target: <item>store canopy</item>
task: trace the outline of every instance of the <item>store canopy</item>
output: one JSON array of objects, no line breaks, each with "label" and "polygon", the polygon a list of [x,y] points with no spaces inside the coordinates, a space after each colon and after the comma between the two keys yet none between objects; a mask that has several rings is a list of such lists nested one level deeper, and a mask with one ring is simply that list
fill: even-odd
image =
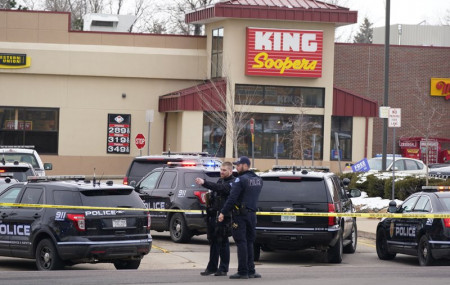
[{"label": "store canopy", "polygon": [[191,24],[205,24],[229,18],[246,19],[254,19],[284,21],[317,22],[335,23],[338,26],[343,25],[357,23],[357,11],[351,11],[347,8],[315,0],[232,0],[228,1],[223,1],[215,4],[202,7],[185,14],[185,22]]},{"label": "store canopy", "polygon": [[[227,83],[226,79],[222,78],[217,80],[209,80],[197,85],[164,95],[159,97],[159,112],[203,111],[209,111],[214,110],[221,111],[225,110],[226,93]],[[377,102],[356,94],[334,87],[333,92],[333,116],[369,117],[373,117],[377,116]]]},{"label": "store canopy", "polygon": [[376,117],[377,115],[378,105],[376,101],[369,99],[364,97],[336,87],[333,87],[333,116],[340,116],[363,117]]}]

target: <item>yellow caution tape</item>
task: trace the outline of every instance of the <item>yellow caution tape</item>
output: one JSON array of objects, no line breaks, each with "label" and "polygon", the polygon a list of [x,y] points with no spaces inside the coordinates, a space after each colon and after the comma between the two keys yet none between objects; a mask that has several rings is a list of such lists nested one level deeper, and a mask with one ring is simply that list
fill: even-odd
[{"label": "yellow caution tape", "polygon": [[[292,216],[315,217],[352,217],[375,218],[406,218],[413,219],[436,218],[450,218],[450,214],[426,214],[408,213],[404,214],[398,213],[341,213],[307,212],[256,212],[257,215],[266,216]],[[171,212],[194,213],[206,214],[206,210],[190,210],[168,209],[159,209],[137,208],[115,207],[78,206],[62,205],[25,204],[19,203],[0,203],[0,207],[11,207],[34,208],[46,208],[69,209],[92,210],[105,210],[128,211],[137,211],[160,212]]]}]

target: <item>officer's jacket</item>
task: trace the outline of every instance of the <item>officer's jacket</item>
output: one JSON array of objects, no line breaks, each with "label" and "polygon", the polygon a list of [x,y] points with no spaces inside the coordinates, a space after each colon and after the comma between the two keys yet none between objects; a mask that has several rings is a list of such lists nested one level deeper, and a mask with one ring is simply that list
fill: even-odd
[{"label": "officer's jacket", "polygon": [[205,180],[203,187],[204,187],[211,190],[211,197],[210,208],[215,211],[220,211],[229,195],[232,183],[235,177],[231,174],[230,176],[223,179],[221,177],[217,182],[217,183],[210,182]]},{"label": "officer's jacket", "polygon": [[225,215],[229,213],[236,204],[239,208],[241,205],[245,205],[246,209],[251,211],[256,212],[258,206],[256,206],[261,190],[263,183],[262,179],[253,172],[251,171],[246,171],[236,178],[232,184],[230,194],[224,206],[221,211]]}]

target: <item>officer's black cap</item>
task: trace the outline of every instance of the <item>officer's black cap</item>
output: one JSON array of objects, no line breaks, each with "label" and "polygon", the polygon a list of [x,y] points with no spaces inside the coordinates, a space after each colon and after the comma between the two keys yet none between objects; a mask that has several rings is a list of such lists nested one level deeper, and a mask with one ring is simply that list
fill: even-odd
[{"label": "officer's black cap", "polygon": [[251,164],[251,163],[248,157],[244,156],[241,156],[237,161],[233,162],[234,165],[245,164],[247,164],[249,167]]}]

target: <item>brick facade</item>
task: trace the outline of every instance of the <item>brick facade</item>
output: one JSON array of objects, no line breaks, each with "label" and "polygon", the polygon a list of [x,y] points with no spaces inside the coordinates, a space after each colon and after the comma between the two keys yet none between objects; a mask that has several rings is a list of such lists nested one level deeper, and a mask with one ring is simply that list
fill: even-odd
[{"label": "brick facade", "polygon": [[[395,46],[390,46],[389,107],[402,108],[402,127],[396,130],[396,139],[397,153],[399,153],[398,141],[399,137],[420,137],[426,134],[430,109],[435,108],[442,114],[439,121],[432,122],[429,134],[436,137],[450,138],[450,100],[445,100],[445,97],[430,97],[430,78],[450,78],[450,47]],[[366,44],[345,44],[337,43],[335,47],[335,62],[334,83],[336,87],[345,89],[377,101],[379,106],[383,106],[384,90],[384,45]],[[374,118],[373,149],[374,154],[382,152],[382,139],[383,123],[382,119]],[[388,128],[388,137],[387,152],[392,153],[392,129]]]}]

